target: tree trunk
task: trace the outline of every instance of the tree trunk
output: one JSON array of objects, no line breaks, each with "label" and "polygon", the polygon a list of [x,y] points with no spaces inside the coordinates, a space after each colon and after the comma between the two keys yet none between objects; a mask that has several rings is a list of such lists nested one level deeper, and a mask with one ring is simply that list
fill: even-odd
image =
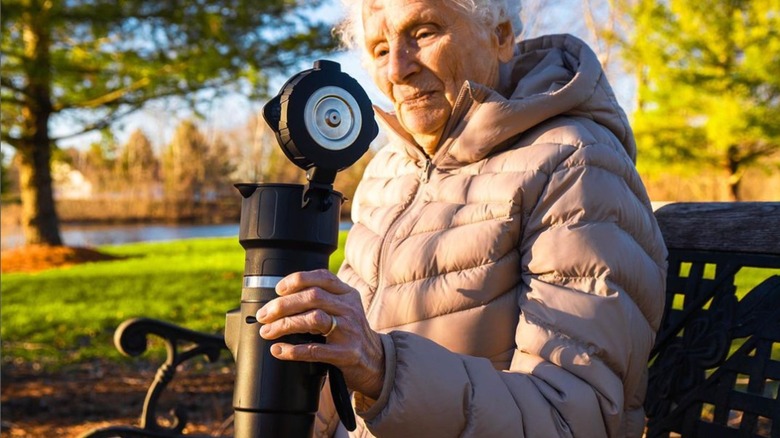
[{"label": "tree trunk", "polygon": [[22,215],[21,219],[24,236],[27,244],[39,244],[58,245],[62,244],[59,228],[59,221],[55,208],[50,167],[51,150],[47,137],[45,146],[36,145],[18,150],[20,157],[19,162],[20,186],[22,205]]},{"label": "tree trunk", "polygon": [[728,190],[728,201],[740,201],[740,184],[742,180],[742,173],[741,163],[742,165],[740,150],[736,145],[731,145],[727,152],[727,168],[728,176],[727,180]]},{"label": "tree trunk", "polygon": [[50,164],[52,147],[48,130],[49,119],[53,111],[51,100],[50,28],[48,22],[48,14],[51,8],[51,2],[44,2],[31,10],[37,9],[37,13],[25,12],[23,20],[24,51],[29,60],[27,70],[27,83],[25,89],[25,100],[22,110],[21,138],[18,143],[20,183],[22,206],[22,225],[26,244],[62,245],[59,229],[59,220],[55,211]]},{"label": "tree trunk", "polygon": [[740,192],[740,188],[741,178],[739,178],[735,175],[732,175],[729,179],[729,200],[735,202],[741,201]]}]

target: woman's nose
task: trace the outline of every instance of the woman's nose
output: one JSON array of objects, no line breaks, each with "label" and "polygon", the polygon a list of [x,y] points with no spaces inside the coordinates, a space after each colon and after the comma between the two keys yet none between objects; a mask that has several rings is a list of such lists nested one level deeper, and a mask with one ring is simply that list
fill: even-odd
[{"label": "woman's nose", "polygon": [[417,58],[417,51],[404,44],[391,45],[389,56],[390,56],[388,68],[388,79],[393,83],[406,83],[412,75],[420,70],[419,60]]}]

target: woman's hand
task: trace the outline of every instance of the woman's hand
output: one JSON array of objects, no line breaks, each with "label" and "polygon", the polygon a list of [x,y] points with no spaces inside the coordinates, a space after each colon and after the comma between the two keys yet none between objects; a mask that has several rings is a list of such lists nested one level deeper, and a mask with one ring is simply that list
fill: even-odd
[{"label": "woman's hand", "polygon": [[384,352],[379,334],[371,329],[366,318],[359,293],[326,270],[292,273],[280,281],[276,287],[277,298],[269,302],[258,311],[256,317],[263,324],[259,333],[264,339],[272,340],[286,335],[304,333],[319,335],[328,334],[325,344],[315,343],[295,345],[279,342],[270,347],[272,355],[281,360],[330,363],[341,369],[349,388],[375,399],[379,397],[384,377]]}]

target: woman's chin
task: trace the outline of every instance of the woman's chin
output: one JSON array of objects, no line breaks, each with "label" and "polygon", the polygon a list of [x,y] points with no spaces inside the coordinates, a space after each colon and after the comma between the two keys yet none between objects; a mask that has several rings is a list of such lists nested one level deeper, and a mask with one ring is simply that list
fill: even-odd
[{"label": "woman's chin", "polygon": [[420,136],[435,136],[440,134],[450,114],[448,109],[418,106],[411,108],[402,108],[400,116],[401,122],[405,130],[415,137]]}]

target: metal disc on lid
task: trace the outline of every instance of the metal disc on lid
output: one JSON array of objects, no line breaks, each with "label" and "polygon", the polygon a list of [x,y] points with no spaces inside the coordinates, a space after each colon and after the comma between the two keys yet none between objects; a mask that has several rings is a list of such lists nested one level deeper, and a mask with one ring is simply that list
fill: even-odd
[{"label": "metal disc on lid", "polygon": [[282,88],[279,94],[266,104],[263,111],[264,117],[274,131],[281,148],[290,160],[299,167],[307,170],[313,167],[335,171],[341,170],[353,164],[366,152],[371,141],[376,137],[378,130],[370,100],[365,92],[355,79],[342,72],[338,63],[321,60],[315,62],[313,69],[303,71],[292,77]]},{"label": "metal disc on lid", "polygon": [[342,150],[352,145],[358,137],[362,123],[362,117],[358,103],[352,95],[344,89],[333,86],[326,86],[315,91],[308,100],[304,112],[304,120],[307,131],[314,141],[324,148],[331,150]]}]

